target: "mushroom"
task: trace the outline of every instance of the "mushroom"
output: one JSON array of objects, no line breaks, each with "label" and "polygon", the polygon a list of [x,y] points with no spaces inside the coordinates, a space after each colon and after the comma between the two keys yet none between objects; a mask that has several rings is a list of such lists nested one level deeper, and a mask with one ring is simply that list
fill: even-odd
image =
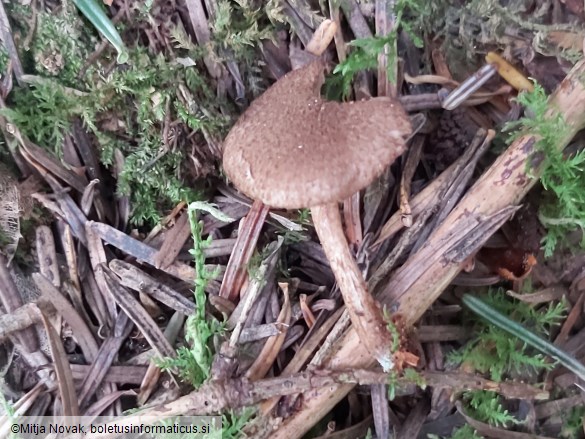
[{"label": "mushroom", "polygon": [[391,337],[381,311],[368,291],[363,277],[348,246],[342,227],[338,202],[365,188],[407,149],[405,138],[412,132],[409,118],[397,101],[384,96],[363,101],[344,103],[330,102],[321,98],[320,91],[324,81],[325,61],[319,59],[284,76],[253,102],[230,131],[224,142],[223,167],[226,175],[241,192],[271,207],[290,209],[311,208],[314,225],[341,292],[352,322],[366,348],[386,370],[392,369]]}]

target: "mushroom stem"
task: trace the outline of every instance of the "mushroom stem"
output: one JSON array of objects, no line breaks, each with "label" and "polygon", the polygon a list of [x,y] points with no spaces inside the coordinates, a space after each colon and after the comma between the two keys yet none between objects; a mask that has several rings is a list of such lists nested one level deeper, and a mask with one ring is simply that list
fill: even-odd
[{"label": "mushroom stem", "polygon": [[393,366],[391,349],[392,341],[381,311],[374,299],[368,292],[365,281],[349,248],[343,231],[339,209],[337,203],[332,203],[311,208],[314,225],[339,287],[352,322],[362,342],[374,358],[381,364],[385,371],[389,371]]}]

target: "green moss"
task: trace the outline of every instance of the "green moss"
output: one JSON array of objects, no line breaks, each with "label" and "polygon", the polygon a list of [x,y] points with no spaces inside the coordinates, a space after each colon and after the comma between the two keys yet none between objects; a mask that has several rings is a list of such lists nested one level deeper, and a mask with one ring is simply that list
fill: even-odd
[{"label": "green moss", "polygon": [[[448,357],[451,363],[467,363],[481,373],[488,374],[493,381],[501,381],[513,373],[520,372],[526,369],[539,370],[547,370],[554,366],[541,354],[536,354],[528,348],[525,344],[510,336],[507,332],[480,319],[473,318],[468,321],[477,335],[468,342],[461,350],[450,353]],[[529,328],[538,335],[546,335],[549,328],[553,325],[557,325],[563,318],[567,308],[564,303],[551,304],[547,307],[537,308],[526,303],[508,298],[502,289],[490,290],[484,301],[500,312],[511,317],[519,323]]]},{"label": "green moss", "polygon": [[[483,439],[483,437],[478,434],[472,426],[466,424],[462,427],[455,429],[450,437],[444,439]],[[428,439],[439,439],[439,436],[432,434],[433,435],[428,435]]]},{"label": "green moss", "polygon": [[212,44],[219,59],[223,61],[235,61],[239,66],[244,84],[251,98],[258,96],[268,85],[262,71],[263,64],[257,56],[258,50],[263,40],[275,40],[275,25],[285,21],[280,2],[276,0],[270,0],[266,2],[261,2],[253,0],[218,0],[215,20],[212,25]]},{"label": "green moss", "polygon": [[503,407],[501,403],[500,398],[495,392],[487,391],[474,391],[472,392],[466,392],[463,397],[463,400],[466,405],[466,412],[476,420],[496,426],[509,426],[513,424],[518,424],[519,422],[515,417],[511,415]]},{"label": "green moss", "polygon": [[205,256],[204,251],[211,243],[211,235],[206,239],[202,238],[203,222],[198,219],[199,210],[203,210],[219,220],[227,222],[232,220],[214,206],[206,203],[196,202],[189,205],[188,212],[194,246],[190,251],[195,261],[195,271],[197,275],[194,284],[194,290],[195,312],[187,318],[185,325],[185,340],[189,344],[178,349],[176,358],[167,358],[158,363],[162,369],[175,369],[181,378],[196,388],[205,382],[210,377],[213,355],[210,346],[213,337],[220,335],[224,332],[224,325],[212,316],[208,316],[206,312],[207,297],[205,290],[209,282],[218,276],[218,271],[209,271],[205,266]]},{"label": "green moss", "polygon": [[[220,139],[231,122],[223,113],[220,102],[198,69],[171,62],[162,55],[153,56],[143,49],[132,50],[129,65],[115,69],[107,75],[99,69],[90,69],[76,85],[76,90],[68,88],[72,75],[77,75],[81,64],[73,61],[87,55],[64,45],[63,50],[69,53],[66,59],[70,61],[55,78],[47,78],[27,88],[15,88],[8,101],[9,109],[2,113],[31,140],[61,157],[64,137],[75,118],[80,118],[89,132],[93,134],[100,151],[102,163],[107,167],[113,164],[114,151],[118,149],[125,158],[125,166],[118,181],[118,193],[130,196],[132,205],[132,222],[137,225],[152,224],[159,220],[161,212],[178,202],[198,199],[202,196],[193,189],[195,182],[184,178],[188,173],[188,150],[179,143],[174,147],[164,147],[163,138],[165,119],[172,122],[178,118],[188,126],[178,127],[177,132],[180,141],[198,132],[205,146],[204,133]],[[69,23],[65,29],[76,28],[65,19],[56,19],[55,23],[46,26],[52,33],[59,32],[59,24]],[[191,99],[187,101],[179,86],[181,83]],[[106,128],[114,120],[120,129]],[[211,156],[210,152],[202,151],[203,156]],[[47,32],[39,33],[47,38]]]},{"label": "green moss", "polygon": [[578,406],[570,409],[567,415],[563,415],[563,425],[560,436],[565,439],[580,439],[584,437],[584,433],[583,422],[585,415],[585,406]]},{"label": "green moss", "polygon": [[6,50],[3,46],[0,46],[0,72],[6,72],[8,65],[9,58],[8,54]]},{"label": "green moss", "polygon": [[[58,77],[60,84],[72,87],[80,85],[77,77],[83,64],[100,40],[93,27],[84,23],[80,18],[78,11],[72,1],[63,1],[60,6],[52,11],[38,10],[36,17],[36,25],[34,29],[34,37],[31,41],[30,54],[34,67],[34,73],[43,77]],[[32,23],[30,7],[20,9],[21,19]],[[26,35],[33,30],[26,28]]]},{"label": "green moss", "polygon": [[[539,217],[541,222],[547,229],[547,233],[543,240],[545,256],[550,257],[559,244],[566,244],[568,235],[576,229],[585,230],[585,194],[582,189],[585,184],[585,150],[566,157],[563,152],[558,149],[558,140],[566,137],[570,129],[560,113],[551,113],[548,103],[548,98],[542,87],[535,83],[535,91],[521,93],[517,99],[519,103],[525,107],[525,117],[513,123],[507,124],[506,130],[516,130],[509,140],[510,143],[518,136],[528,131],[537,137],[536,149],[542,156],[542,172],[540,180],[544,190],[544,197],[540,206]],[[527,163],[527,171],[531,172],[532,163]],[[580,244],[585,248],[585,233]]]},{"label": "green moss", "polygon": [[397,44],[399,32],[405,32],[417,47],[423,48],[423,41],[420,35],[422,30],[421,24],[426,16],[427,6],[418,0],[397,0],[393,8],[394,18],[393,30],[386,35],[353,40],[348,44],[352,49],[347,58],[338,64],[333,71],[332,75],[325,82],[326,94],[330,99],[344,99],[348,97],[351,84],[356,74],[362,71],[375,68],[378,64],[378,57],[383,51],[387,50],[388,63],[387,72],[390,81],[395,82],[396,63],[398,59]]}]

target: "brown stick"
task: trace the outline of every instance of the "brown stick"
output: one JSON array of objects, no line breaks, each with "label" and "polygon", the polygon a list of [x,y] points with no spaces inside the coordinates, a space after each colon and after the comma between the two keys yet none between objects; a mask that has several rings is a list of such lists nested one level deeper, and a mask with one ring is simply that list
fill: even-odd
[{"label": "brown stick", "polygon": [[[470,223],[475,221],[479,227],[489,218],[517,205],[537,181],[542,169],[533,169],[529,177],[525,164],[532,158],[537,140],[533,133],[527,133],[515,141],[481,177],[442,224],[430,237],[426,245],[393,275],[380,297],[382,303],[395,304],[409,325],[415,323],[460,271],[463,262],[458,259],[468,251],[454,252],[466,237],[461,234],[462,228],[470,229]],[[560,112],[568,126],[567,132],[559,133],[557,148],[561,151],[581,128],[585,127],[585,87],[581,80],[585,74],[585,60],[576,64],[549,100],[550,115]],[[354,387],[350,383],[334,388],[303,395],[303,409],[287,419],[280,429],[269,434],[272,439],[287,439],[300,438],[318,421],[326,414]],[[338,343],[339,348],[325,365],[333,369],[369,368],[374,363],[368,358],[355,330],[351,329]],[[476,247],[482,245],[491,235],[485,234],[476,237]]]},{"label": "brown stick", "polygon": [[330,20],[326,19],[319,26],[314,33],[311,39],[306,47],[306,51],[313,54],[319,56],[324,53],[327,49],[337,30],[337,27],[336,23]]},{"label": "brown stick", "polygon": [[[360,384],[362,385],[387,384],[389,379],[388,374],[361,369],[340,371],[322,370],[307,371],[284,378],[268,378],[253,382],[245,378],[230,379],[225,381],[211,381],[203,385],[197,390],[174,401],[150,408],[116,421],[117,425],[134,422],[137,416],[142,417],[156,416],[158,418],[172,417],[188,413],[201,416],[219,413],[225,410],[254,405],[272,397],[290,395],[305,391],[331,393],[331,388],[342,383]],[[428,386],[436,388],[448,388],[456,391],[467,390],[487,390],[496,391],[510,398],[533,400],[543,400],[549,397],[548,392],[527,384],[519,383],[499,383],[471,374],[436,372],[421,372],[421,378]],[[404,378],[399,378],[396,383],[396,395],[410,395],[416,391],[416,386]]]},{"label": "brown stick", "polygon": [[240,225],[240,231],[235,245],[227,265],[225,274],[220,289],[219,296],[231,300],[233,303],[238,301],[241,289],[245,282],[247,275],[247,266],[254,251],[267,215],[270,208],[259,201],[255,201],[252,206],[249,212],[243,220],[243,224]]},{"label": "brown stick", "polygon": [[[23,306],[23,301],[8,266],[7,258],[0,251],[0,302],[8,313],[15,311]],[[34,352],[39,349],[39,342],[36,334],[33,328],[24,328],[18,333],[14,335],[22,346],[30,353]]]},{"label": "brown stick", "polygon": [[11,312],[0,316],[0,342],[2,342],[15,332],[23,330],[31,326],[41,322],[41,311],[37,305],[37,303],[31,302],[17,308]]}]

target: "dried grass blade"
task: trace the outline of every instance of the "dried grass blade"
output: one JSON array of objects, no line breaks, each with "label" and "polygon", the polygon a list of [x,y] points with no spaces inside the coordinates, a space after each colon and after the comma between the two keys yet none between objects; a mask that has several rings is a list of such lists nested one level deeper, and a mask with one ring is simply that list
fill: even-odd
[{"label": "dried grass blade", "polygon": [[161,330],[142,306],[139,301],[132,296],[125,288],[120,285],[116,276],[108,267],[102,264],[98,269],[103,271],[105,279],[115,299],[118,304],[141,331],[148,342],[158,353],[162,358],[167,357],[175,358],[175,352],[173,348],[167,340]]},{"label": "dried grass blade", "polygon": [[[139,405],[144,405],[154,390],[162,373],[161,369],[153,363],[151,363],[143,377],[143,379],[140,384],[140,391],[136,398]],[[171,318],[163,334],[172,345],[178,336],[182,328],[185,321],[185,316],[179,312],[175,312]]]},{"label": "dried grass blade", "polygon": [[307,294],[299,294],[299,300],[300,306],[303,317],[310,330],[315,324],[316,319],[314,314],[311,309],[307,299]]},{"label": "dried grass blade", "polygon": [[547,303],[551,301],[560,300],[563,296],[568,295],[569,291],[564,287],[559,285],[560,286],[556,286],[542,289],[533,293],[524,294],[520,294],[515,292],[511,290],[507,290],[506,294],[516,299],[526,303],[537,304],[543,303]]},{"label": "dried grass blade", "polygon": [[[107,224],[89,221],[87,226],[95,231],[101,239],[117,248],[141,261],[145,262],[154,267],[157,250],[144,243],[132,238]],[[195,270],[187,264],[175,261],[168,267],[164,271],[175,277],[186,281],[191,282],[195,279]]]},{"label": "dried grass blade", "polygon": [[[24,416],[36,401],[38,397],[46,392],[46,389],[43,383],[39,382],[13,405],[14,413],[16,417]],[[13,424],[10,422],[11,418],[7,415],[0,416],[0,438],[6,438],[10,433],[9,427]]]},{"label": "dried grass blade", "polygon": [[579,320],[583,313],[583,305],[585,301],[585,292],[581,292],[581,293],[565,320],[554,342],[555,345],[559,346],[565,343],[568,339],[571,331],[575,325]]},{"label": "dried grass blade", "polygon": [[[261,352],[250,368],[246,373],[246,376],[249,380],[254,381],[263,378],[272,366],[285,340],[287,331],[284,331],[277,335],[278,336],[271,337],[267,340]],[[277,320],[277,323],[284,325],[290,324],[291,312],[290,300],[288,290],[288,284],[281,283],[279,285],[283,292],[284,296],[284,302],[280,313]]]},{"label": "dried grass blade", "polygon": [[116,320],[118,312],[116,308],[116,303],[110,290],[109,289],[102,272],[98,270],[99,265],[107,263],[107,259],[102,241],[97,233],[90,226],[89,221],[86,225],[87,249],[89,254],[91,266],[93,270],[96,283],[100,294],[106,307],[107,313],[105,316],[108,327],[113,327],[114,323]]},{"label": "dried grass blade", "polygon": [[[383,0],[375,0],[375,18],[376,36],[384,37],[394,30],[394,22],[395,18],[393,9],[394,3]],[[378,96],[385,96],[396,97],[397,93],[396,84],[390,83],[388,76],[388,46],[378,55],[377,85]],[[398,63],[394,60],[389,60],[394,64],[392,74],[394,78],[398,77],[397,67]]]},{"label": "dried grass blade", "polygon": [[[123,365],[118,365],[116,366],[111,366],[108,371],[104,379],[105,383],[140,385],[147,369],[147,366]],[[88,372],[91,366],[90,365],[70,364],[74,380],[79,381],[84,379]]]},{"label": "dried grass blade", "polygon": [[120,284],[135,291],[146,294],[175,310],[185,315],[191,315],[195,310],[195,303],[172,288],[160,282],[137,267],[122,260],[114,259],[109,264],[109,268],[120,277]]},{"label": "dried grass blade", "polygon": [[58,222],[61,230],[61,242],[67,263],[69,278],[77,292],[81,292],[81,287],[79,278],[77,253],[76,251],[70,226],[63,222]]},{"label": "dried grass blade", "polygon": [[390,429],[389,404],[387,388],[386,384],[375,384],[370,386],[371,392],[372,410],[376,434],[377,437],[384,438],[390,438]]},{"label": "dried grass blade", "polygon": [[328,4],[330,13],[330,19],[335,22],[336,26],[336,31],[334,37],[337,55],[340,62],[344,61],[347,56],[347,50],[340,24],[340,18],[339,5],[336,0],[328,0]]},{"label": "dried grass blade", "polygon": [[79,416],[79,408],[72,374],[67,356],[59,336],[52,325],[46,317],[41,314],[41,319],[46,331],[47,337],[52,356],[54,369],[56,373],[62,406],[62,414],[65,416]]},{"label": "dried grass blade", "polygon": [[[18,289],[11,274],[8,265],[7,259],[4,254],[0,251],[0,300],[4,309],[8,312],[15,311],[23,305],[23,301],[21,297]],[[35,352],[38,348],[39,344],[37,336],[33,328],[27,328],[15,335],[16,339],[30,352]]]},{"label": "dried grass blade", "polygon": [[133,390],[125,390],[123,391],[114,391],[105,395],[93,404],[85,411],[84,416],[98,416],[101,414],[116,401],[123,396],[133,396],[137,393]]},{"label": "dried grass blade", "polygon": [[431,407],[430,398],[423,397],[418,402],[414,408],[410,410],[410,412],[399,430],[395,435],[395,439],[410,439],[419,437],[423,425],[429,414]]},{"label": "dried grass blade", "polygon": [[[96,192],[98,189],[99,180],[95,179],[90,181],[83,191],[81,200],[80,205],[82,211],[84,215],[89,216],[96,197]],[[100,220],[102,220],[103,215],[99,214]]]},{"label": "dried grass blade", "polygon": [[98,345],[92,333],[89,329],[86,323],[79,315],[73,307],[65,298],[56,287],[55,287],[42,275],[38,273],[34,273],[32,277],[45,300],[49,303],[51,303],[69,325],[74,333],[82,351],[88,362],[94,362],[97,355],[98,349]]},{"label": "dried grass blade", "polygon": [[283,326],[275,322],[243,329],[238,340],[238,344],[244,344],[249,343],[280,334],[283,330]]},{"label": "dried grass blade", "polygon": [[58,181],[40,165],[33,159],[28,156],[26,151],[22,150],[23,156],[28,157],[27,159],[30,163],[43,177],[55,193],[55,197],[59,206],[59,210],[51,209],[70,225],[75,236],[86,246],[87,242],[85,234],[85,225],[88,219]]},{"label": "dried grass blade", "polygon": [[345,0],[340,2],[340,6],[356,39],[372,38],[372,32],[357,3],[356,0]]},{"label": "dried grass blade", "polygon": [[412,179],[420,161],[424,144],[424,137],[416,136],[413,141],[413,145],[409,148],[407,157],[405,161],[400,183],[399,196],[400,201],[399,206],[399,210],[401,214],[401,222],[406,227],[410,227],[412,224],[412,208],[411,210],[409,199],[411,195],[411,187]]},{"label": "dried grass blade", "polygon": [[133,325],[129,323],[128,317],[124,314],[120,312],[116,322],[113,336],[108,337],[101,345],[96,358],[84,379],[80,388],[79,397],[79,404],[83,407],[87,401],[95,392],[104,380],[124,341],[128,336]]},{"label": "dried grass blade", "polygon": [[344,228],[348,243],[352,246],[358,246],[361,244],[363,237],[363,231],[360,212],[361,197],[360,193],[356,193],[344,200],[343,205]]},{"label": "dried grass blade", "polygon": [[[482,141],[474,142],[475,148],[468,148],[463,155],[436,178],[410,201],[411,212],[413,216],[417,216],[424,212],[432,209],[440,203],[443,193],[449,189],[460,176],[463,171],[476,163],[485,149],[489,145],[494,133],[481,130],[476,134],[476,138]],[[372,249],[393,236],[404,227],[401,218],[401,213],[397,212],[386,222],[382,228],[378,238],[372,245]]]},{"label": "dried grass blade", "polygon": [[28,303],[6,314],[0,315],[0,342],[2,342],[14,333],[22,330],[41,322],[41,312],[36,303]]},{"label": "dried grass blade", "polygon": [[310,40],[312,36],[312,29],[310,25],[299,16],[296,9],[293,4],[294,0],[282,1],[282,11],[291,27],[292,31],[299,39],[303,44],[303,45],[307,45]]},{"label": "dried grass blade", "polygon": [[65,168],[60,162],[44,150],[21,136],[20,132],[17,131],[15,135],[19,141],[21,145],[20,151],[23,157],[34,167],[40,171],[42,176],[46,179],[46,174],[50,173],[80,193],[83,193],[88,184],[87,179],[79,175],[73,171]]},{"label": "dried grass blade", "polygon": [[203,56],[205,65],[209,73],[213,78],[218,79],[221,77],[223,66],[216,61],[217,55],[212,52],[210,26],[208,22],[202,0],[186,0],[186,5],[189,15],[190,22],[193,27],[196,39],[200,47],[204,48]]},{"label": "dried grass blade", "polygon": [[228,320],[226,326],[228,328],[234,328],[230,338],[230,345],[235,347],[245,324],[252,310],[257,304],[257,300],[262,292],[264,286],[263,284],[276,265],[281,248],[284,242],[282,238],[279,238],[278,241],[271,243],[267,248],[269,253],[265,260],[260,265],[257,272],[257,276],[251,280],[247,287],[245,297],[238,305]]},{"label": "dried grass blade", "polygon": [[246,268],[249,261],[255,248],[262,228],[267,215],[269,211],[269,207],[260,202],[254,202],[248,214],[242,222],[240,226],[240,231],[235,246],[227,266],[223,281],[221,285],[219,295],[236,303],[247,275]]},{"label": "dried grass blade", "polygon": [[154,260],[156,269],[165,268],[174,262],[182,249],[185,243],[191,235],[191,231],[187,213],[185,210],[179,217],[172,228],[167,233],[164,241],[157,253]]}]

